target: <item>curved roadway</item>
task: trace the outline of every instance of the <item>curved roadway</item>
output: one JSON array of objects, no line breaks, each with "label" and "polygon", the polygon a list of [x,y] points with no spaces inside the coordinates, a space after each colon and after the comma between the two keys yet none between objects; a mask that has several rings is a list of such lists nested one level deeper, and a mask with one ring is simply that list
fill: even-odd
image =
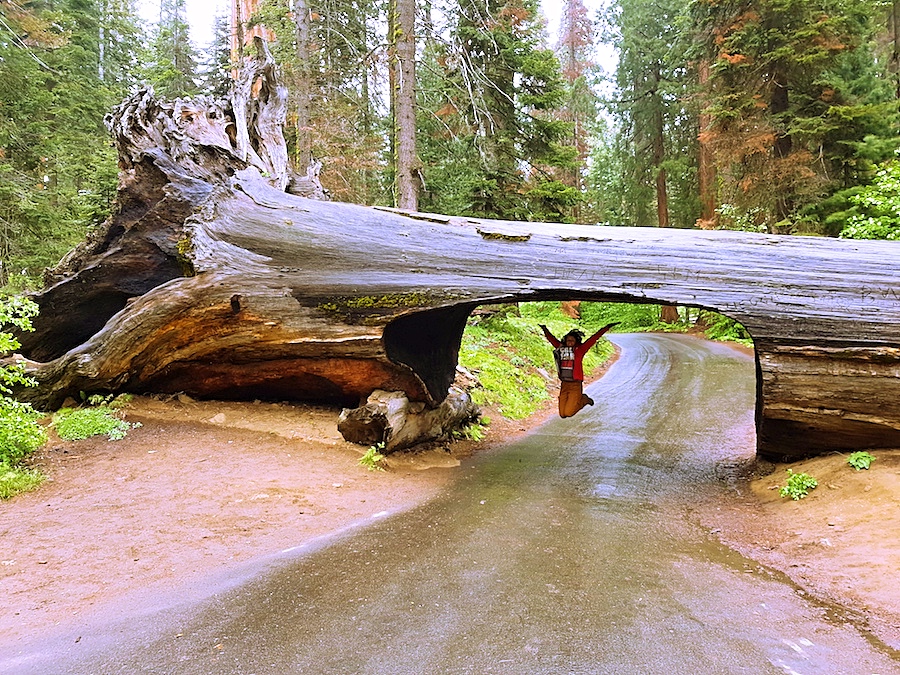
[{"label": "curved roadway", "polygon": [[419,508],[263,561],[234,578],[183,592],[182,596],[83,627],[78,633],[42,638],[16,655],[0,656],[0,673],[285,675],[294,674],[635,674],[648,675],[883,674],[900,671],[899,656],[835,609],[811,600],[781,576],[723,547],[690,518],[691,500],[727,488],[729,468],[748,459],[746,433],[752,426],[755,369],[752,358],[730,348],[683,336],[616,335],[623,354],[606,376],[588,389],[598,403],[570,420],[554,420],[512,447],[475,459],[444,496]]}]

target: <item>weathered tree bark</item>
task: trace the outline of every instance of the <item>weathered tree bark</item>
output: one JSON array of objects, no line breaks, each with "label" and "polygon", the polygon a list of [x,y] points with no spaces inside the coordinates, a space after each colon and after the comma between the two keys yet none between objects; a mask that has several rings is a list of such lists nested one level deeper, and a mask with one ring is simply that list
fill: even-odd
[{"label": "weathered tree bark", "polygon": [[307,173],[314,167],[312,147],[313,134],[312,117],[313,68],[310,45],[310,25],[312,12],[307,0],[293,0],[293,20],[295,25],[296,59],[296,74],[293,87],[296,100],[295,112],[296,118],[295,127],[296,141],[295,165],[300,172]]},{"label": "weathered tree bark", "polygon": [[384,444],[384,454],[434,440],[443,439],[467,423],[477,420],[480,414],[468,393],[458,389],[451,391],[437,408],[427,408],[423,402],[412,402],[401,392],[374,391],[368,398],[365,404],[357,408],[343,410],[338,423],[338,429],[346,440],[363,445]]},{"label": "weathered tree bark", "polygon": [[398,208],[416,211],[418,207],[420,177],[416,146],[416,126],[415,103],[416,97],[415,34],[416,0],[391,0],[390,6],[391,106],[393,121],[393,156],[395,175],[395,203]]},{"label": "weathered tree bark", "polygon": [[468,315],[479,304],[539,300],[590,300],[667,303],[718,310],[742,322],[755,338],[758,368],[758,443],[763,455],[798,457],[835,449],[900,446],[900,278],[896,270],[898,243],[682,230],[519,223],[393,212],[294,197],[273,185],[235,151],[228,107],[208,101],[164,103],[144,91],[128,99],[112,116],[122,172],[118,211],[108,224],[49,274],[47,288],[35,297],[41,308],[34,333],[24,333],[22,352],[40,386],[24,393],[48,408],[81,391],[184,392],[197,397],[333,400],[356,406],[376,389],[401,392],[432,409],[445,399],[455,374],[460,341]]}]

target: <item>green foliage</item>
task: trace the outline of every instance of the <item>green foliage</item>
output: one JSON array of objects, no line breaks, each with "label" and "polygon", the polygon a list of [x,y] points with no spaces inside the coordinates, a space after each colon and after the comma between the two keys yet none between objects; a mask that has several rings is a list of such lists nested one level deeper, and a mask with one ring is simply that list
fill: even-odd
[{"label": "green foliage", "polygon": [[781,487],[780,494],[783,497],[789,497],[795,501],[803,498],[808,495],[810,490],[814,489],[818,486],[818,481],[807,473],[794,473],[791,469],[787,469],[789,476],[785,486]]},{"label": "green foliage", "polygon": [[189,39],[189,29],[186,19],[185,0],[162,0],[161,20],[156,27],[145,72],[145,76],[154,87],[157,93],[169,99],[199,94],[199,58]]},{"label": "green foliage", "polygon": [[[26,376],[23,364],[0,366],[0,447],[0,497],[5,498],[36,485],[42,480],[40,473],[21,468],[20,463],[46,442],[46,432],[38,422],[43,416],[26,403],[19,402],[10,396],[13,385],[30,386],[34,384],[33,380]],[[13,326],[21,330],[31,330],[31,320],[37,313],[37,306],[26,298],[15,296],[0,299],[0,356],[7,356],[19,347],[19,342],[12,334],[2,329]]]},{"label": "green foliage", "polygon": [[872,462],[875,461],[876,457],[865,451],[858,451],[850,454],[847,459],[847,463],[857,471],[865,469],[866,470],[870,468]]},{"label": "green foliage", "polygon": [[37,423],[44,416],[29,405],[5,396],[0,398],[0,463],[9,466],[16,466],[46,442],[46,434],[42,426]]},{"label": "green foliage", "polygon": [[446,41],[433,40],[427,44],[419,74],[419,153],[423,162],[424,186],[420,207],[425,211],[522,220],[564,221],[582,197],[578,191],[558,178],[561,172],[578,172],[578,150],[567,143],[573,133],[573,124],[557,114],[565,102],[565,89],[559,62],[553,51],[542,48],[542,29],[535,0],[502,3],[491,0],[463,0],[447,14]]},{"label": "green foliage", "polygon": [[[617,121],[615,142],[604,151],[612,150],[620,180],[609,186],[620,191],[606,198],[616,199],[626,225],[657,226],[661,224],[657,205],[661,199],[666,199],[668,224],[677,227],[692,227],[699,215],[699,207],[695,157],[697,153],[696,130],[698,123],[696,106],[690,105],[690,71],[683,58],[685,44],[689,39],[684,18],[690,3],[686,0],[659,0],[651,4],[640,0],[616,0],[604,15],[606,32],[619,51],[616,80],[619,90],[609,107]],[[594,183],[592,187],[601,188],[602,183]]]},{"label": "green foliage", "polygon": [[886,147],[896,147],[897,103],[892,75],[888,72],[889,54],[885,52],[885,4],[868,0],[780,0],[776,2],[752,1],[748,3],[692,2],[690,27],[694,45],[688,59],[708,66],[709,75],[701,85],[700,98],[711,121],[703,131],[703,138],[715,155],[719,203],[733,204],[739,213],[751,214],[751,224],[784,233],[797,231],[834,234],[831,208],[822,208],[823,201],[868,179],[873,162],[883,161]]},{"label": "green foliage", "polygon": [[459,439],[464,439],[478,442],[482,440],[486,437],[486,427],[489,426],[489,420],[483,418],[476,422],[469,424],[463,428],[453,432],[453,437]]},{"label": "green foliage", "polygon": [[116,189],[117,161],[102,116],[123,97],[133,81],[135,47],[140,41],[133,12],[123,2],[91,3],[70,0],[56,3],[4,3],[0,28],[0,286],[25,289],[34,285],[41,269],[55,262],[83,237],[88,228],[105,220]]},{"label": "green foliage", "polygon": [[755,207],[743,210],[733,204],[723,204],[716,209],[716,212],[719,217],[719,224],[718,229],[763,233],[768,233],[768,228],[765,223],[765,214],[761,208]]},{"label": "green foliage", "polygon": [[880,167],[871,184],[862,188],[850,197],[849,201],[856,207],[856,213],[850,215],[847,224],[841,232],[840,237],[851,239],[871,239],[900,240],[900,160],[894,160]]},{"label": "green foliage", "polygon": [[743,325],[729,317],[713,312],[703,310],[698,314],[697,325],[702,325],[705,336],[710,340],[737,342],[747,345],[752,344],[752,338]]},{"label": "green foliage", "polygon": [[637,332],[657,330],[673,330],[672,326],[659,322],[660,306],[652,304],[598,303],[592,302],[581,303],[580,312],[583,320],[593,325],[601,326],[617,321],[620,325],[615,328],[617,332]]},{"label": "green foliage", "polygon": [[8,499],[20,493],[35,489],[44,481],[45,476],[37,470],[11,466],[7,464],[0,462],[0,499]]},{"label": "green foliage", "polygon": [[79,440],[99,435],[105,435],[112,441],[124,439],[130,429],[139,427],[141,423],[130,423],[118,417],[115,410],[104,404],[96,407],[80,408],[62,408],[53,415],[52,424],[60,438],[67,440]]},{"label": "green foliage", "polygon": [[385,446],[383,442],[380,442],[368,448],[368,450],[359,458],[358,463],[362,466],[364,466],[370,470],[385,471],[384,466],[382,464],[385,456],[380,452],[383,451]]}]

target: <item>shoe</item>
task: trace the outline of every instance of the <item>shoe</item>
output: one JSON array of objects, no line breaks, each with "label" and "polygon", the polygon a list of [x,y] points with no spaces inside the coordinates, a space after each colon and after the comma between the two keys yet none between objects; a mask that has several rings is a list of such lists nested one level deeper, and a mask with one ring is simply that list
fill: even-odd
[{"label": "shoe", "polygon": [[591,397],[587,397],[586,395],[587,401],[587,405],[593,406],[595,402],[594,401]]}]

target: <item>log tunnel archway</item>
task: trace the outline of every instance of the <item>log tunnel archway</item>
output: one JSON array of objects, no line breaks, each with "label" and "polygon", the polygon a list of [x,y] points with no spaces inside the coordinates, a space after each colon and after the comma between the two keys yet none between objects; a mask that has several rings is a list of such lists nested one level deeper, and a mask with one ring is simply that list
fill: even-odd
[{"label": "log tunnel archway", "polygon": [[900,447],[900,243],[774,236],[747,233],[510,222],[391,211],[301,198],[271,185],[259,170],[229,151],[221,110],[162,106],[144,91],[118,109],[116,128],[121,170],[117,213],[47,276],[47,287],[34,297],[42,309],[34,332],[22,335],[22,355],[39,386],[22,394],[47,408],[83,391],[186,392],[202,397],[271,396],[356,402],[376,389],[405,391],[411,400],[434,404],[447,394],[466,317],[476,305],[513,301],[583,299],[619,302],[652,302],[713,309],[742,323],[754,338],[758,368],[758,450],[768,457],[800,457],[836,449]]},{"label": "log tunnel archway", "polygon": [[[461,345],[468,318],[476,308],[512,302],[528,302],[576,300],[588,302],[611,302],[625,304],[665,304],[664,301],[631,297],[587,296],[555,291],[554,292],[473,304],[469,303],[407,314],[393,321],[385,327],[383,338],[386,356],[401,366],[408,366],[419,375],[432,398],[439,401],[441,392],[446,392],[453,382]],[[756,402],[755,419],[758,438],[761,430],[763,391],[759,356],[754,346]],[[779,459],[792,455],[767,445],[760,454]],[[714,307],[687,306],[696,309],[723,313]],[[878,445],[887,447],[900,442],[900,437],[891,437],[890,442]],[[826,438],[823,447],[828,447]]]}]

